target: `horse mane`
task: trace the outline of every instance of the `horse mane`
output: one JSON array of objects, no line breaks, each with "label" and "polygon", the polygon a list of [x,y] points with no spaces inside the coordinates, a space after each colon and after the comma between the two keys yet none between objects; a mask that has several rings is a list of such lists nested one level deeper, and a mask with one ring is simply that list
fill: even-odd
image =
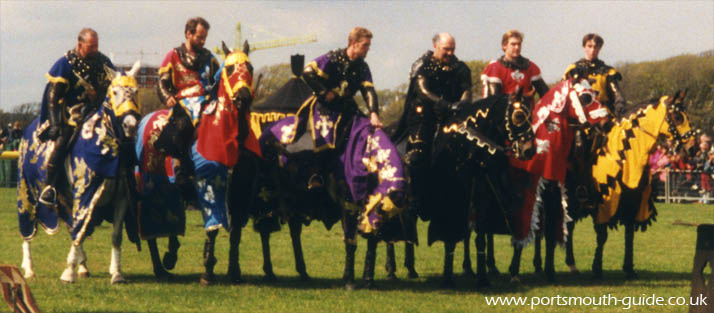
[{"label": "horse mane", "polygon": [[651,105],[653,108],[657,108],[660,103],[660,97],[655,97],[644,101],[637,104],[626,109],[625,113],[621,116],[615,119],[618,122],[629,119],[631,115],[636,113],[646,108]]}]

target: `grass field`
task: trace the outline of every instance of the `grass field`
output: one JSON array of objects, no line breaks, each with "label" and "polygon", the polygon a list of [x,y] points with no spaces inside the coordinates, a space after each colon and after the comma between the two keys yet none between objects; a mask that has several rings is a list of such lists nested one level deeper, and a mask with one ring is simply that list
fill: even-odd
[{"label": "grass field", "polygon": [[[41,231],[33,242],[33,255],[37,277],[28,282],[40,307],[44,312],[520,312],[531,311],[531,306],[488,306],[486,297],[496,296],[509,297],[566,297],[585,296],[597,298],[608,294],[615,297],[642,297],[654,295],[665,297],[688,297],[696,238],[696,227],[673,225],[675,220],[697,223],[714,223],[714,206],[693,204],[659,205],[658,221],[644,233],[637,233],[635,239],[635,266],[640,276],[639,280],[626,281],[621,270],[624,244],[624,230],[610,232],[604,259],[605,281],[592,282],[589,278],[595,243],[591,219],[584,220],[576,226],[574,242],[576,261],[582,273],[578,275],[568,273],[564,261],[564,250],[556,250],[557,284],[547,284],[543,276],[533,273],[532,246],[525,250],[521,268],[523,284],[513,285],[505,274],[492,278],[492,288],[477,289],[474,280],[458,276],[454,289],[443,289],[439,279],[442,269],[443,244],[437,243],[430,247],[422,243],[416,250],[416,266],[421,278],[412,280],[406,279],[403,266],[403,245],[397,247],[399,281],[388,281],[384,270],[385,250],[382,244],[379,248],[376,275],[377,289],[345,292],[341,278],[344,261],[344,249],[338,224],[328,232],[321,224],[314,223],[303,230],[303,242],[308,271],[312,278],[309,282],[299,281],[295,270],[287,227],[273,236],[272,246],[274,270],[278,278],[277,282],[264,282],[259,237],[250,227],[244,228],[240,257],[245,283],[231,286],[226,278],[228,246],[228,234],[221,230],[216,247],[218,284],[208,287],[199,286],[198,281],[203,269],[201,259],[204,234],[200,212],[188,211],[187,235],[183,237],[177,265],[173,272],[178,278],[168,282],[158,282],[154,279],[147,246],[143,242],[141,253],[125,238],[123,246],[123,273],[129,284],[110,286],[108,270],[110,258],[110,226],[104,223],[85,244],[91,276],[68,286],[59,280],[70,244],[69,235],[63,231],[51,238]],[[15,189],[0,188],[0,263],[21,265],[21,240],[17,227]],[[599,306],[550,306],[534,306],[536,312],[602,312],[623,311],[623,305]],[[506,273],[512,252],[507,236],[496,236],[496,258],[499,269]],[[627,312],[687,312],[687,306],[632,306]],[[359,241],[356,274],[361,277],[366,241]],[[454,268],[457,273],[461,272],[462,246],[458,244]],[[426,224],[419,224],[421,242],[426,242]],[[160,248],[165,252],[167,240],[160,240]],[[3,313],[9,307],[1,305]]]}]

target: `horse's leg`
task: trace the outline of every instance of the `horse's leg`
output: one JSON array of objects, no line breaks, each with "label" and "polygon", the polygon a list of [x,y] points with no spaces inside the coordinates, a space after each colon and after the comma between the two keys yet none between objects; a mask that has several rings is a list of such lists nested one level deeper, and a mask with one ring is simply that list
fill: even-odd
[{"label": "horse's leg", "polygon": [[233,224],[232,230],[230,231],[229,244],[229,252],[228,273],[229,279],[231,283],[236,284],[242,283],[241,273],[239,259],[239,249],[241,238],[242,232],[242,228],[237,225]]},{"label": "horse's leg", "polygon": [[633,254],[633,247],[635,232],[635,228],[634,224],[625,224],[625,254],[623,266],[623,270],[626,274],[626,279],[637,279],[638,275],[634,269]]},{"label": "horse's leg", "polygon": [[498,275],[500,274],[500,272],[496,266],[495,264],[494,245],[494,238],[492,233],[489,233],[487,237],[487,262],[488,270],[489,274]]},{"label": "horse's leg", "polygon": [[472,269],[472,263],[470,257],[470,244],[471,230],[467,231],[466,236],[464,240],[464,254],[462,266],[463,271],[463,275],[467,277],[474,277],[475,275]]},{"label": "horse's leg", "polygon": [[200,279],[200,284],[205,286],[212,284],[215,280],[214,267],[217,262],[214,253],[215,243],[215,239],[218,233],[218,230],[206,231],[207,238],[204,243],[203,259],[205,270]]},{"label": "horse's leg", "polygon": [[408,278],[413,279],[418,278],[419,276],[415,269],[415,261],[414,244],[410,242],[405,242],[405,262],[404,264],[408,271]]},{"label": "horse's leg", "polygon": [[177,252],[180,247],[180,243],[177,236],[174,235],[169,237],[168,247],[168,251],[164,254],[163,261],[163,265],[165,269],[172,270],[175,266],[177,262],[177,256],[178,258]]},{"label": "horse's leg", "polygon": [[69,252],[67,258],[67,266],[63,272],[60,278],[62,282],[67,283],[74,283],[77,279],[77,273],[75,268],[79,262],[79,247],[72,244]]},{"label": "horse's leg", "polygon": [[90,275],[87,265],[87,257],[83,249],[83,245],[81,244],[77,247],[78,257],[77,272],[78,278],[88,278]]},{"label": "horse's leg", "polygon": [[511,282],[516,283],[520,282],[519,274],[520,268],[521,256],[523,248],[523,247],[519,245],[515,245],[513,249],[513,254],[510,266],[509,265],[509,270],[511,277]]},{"label": "horse's leg", "polygon": [[33,269],[33,265],[31,253],[31,242],[23,240],[22,246],[23,256],[21,266],[24,271],[24,278],[28,279],[36,276]]},{"label": "horse's leg", "polygon": [[608,235],[607,224],[600,224],[594,223],[594,229],[596,233],[596,238],[597,244],[592,265],[593,279],[602,279],[603,275],[602,268],[602,262],[603,252],[604,246],[607,240]]},{"label": "horse's leg", "polygon": [[129,204],[126,197],[118,197],[121,198],[115,205],[114,210],[113,229],[111,237],[112,241],[112,245],[111,260],[109,268],[109,272],[111,276],[111,284],[120,283],[124,283],[125,281],[121,272],[121,255],[122,233],[124,224],[124,220],[128,209]]},{"label": "horse's leg", "polygon": [[534,242],[534,255],[533,259],[534,271],[536,273],[541,273],[543,269],[542,268],[541,244],[543,236],[543,235],[539,233],[535,235]]},{"label": "horse's leg", "polygon": [[270,232],[266,230],[262,230],[260,233],[262,247],[263,259],[264,263],[263,264],[263,270],[265,274],[265,279],[269,281],[273,281],[277,279],[274,273],[271,259],[270,240],[270,236],[271,236]]},{"label": "horse's leg", "polygon": [[574,254],[573,249],[573,233],[575,224],[574,220],[565,224],[567,225],[568,233],[566,241],[566,257],[565,262],[569,267],[571,273],[578,274],[579,272],[575,264]]},{"label": "horse's leg", "polygon": [[386,245],[386,262],[385,267],[387,274],[387,278],[390,280],[396,280],[397,278],[395,272],[396,274],[396,265],[394,245],[395,244],[387,242],[385,245]]},{"label": "horse's leg", "polygon": [[345,265],[343,279],[345,282],[345,286],[346,290],[355,290],[354,279],[354,271],[355,253],[357,248],[356,243],[351,243],[346,238],[345,243],[345,248],[346,252]]},{"label": "horse's leg", "polygon": [[306,268],[301,241],[301,237],[302,225],[300,220],[296,218],[290,218],[288,222],[293,249],[296,269],[300,276],[300,280],[309,280],[310,278],[306,271]]},{"label": "horse's leg", "polygon": [[375,287],[374,280],[375,265],[376,259],[377,247],[378,243],[377,239],[372,236],[367,238],[367,248],[365,258],[365,262],[363,270],[363,279],[365,282],[365,288],[371,289]]},{"label": "horse's leg", "polygon": [[476,232],[475,244],[477,251],[477,260],[476,258],[477,266],[477,272],[478,286],[489,286],[490,282],[488,278],[486,262],[486,234],[481,232]]},{"label": "horse's leg", "polygon": [[169,278],[173,275],[165,270],[161,262],[158,250],[156,238],[152,238],[147,240],[147,245],[148,245],[154,272],[156,278],[161,279],[165,279]]},{"label": "horse's leg", "polygon": [[545,266],[544,270],[546,277],[547,281],[551,282],[555,282],[554,256],[556,245],[556,230],[562,229],[556,225],[552,225],[555,219],[551,216],[545,223],[546,227],[545,238],[546,247],[545,248]]},{"label": "horse's leg", "polygon": [[445,252],[444,257],[443,280],[443,284],[448,287],[453,286],[453,264],[454,254],[456,243],[444,242],[444,248]]}]

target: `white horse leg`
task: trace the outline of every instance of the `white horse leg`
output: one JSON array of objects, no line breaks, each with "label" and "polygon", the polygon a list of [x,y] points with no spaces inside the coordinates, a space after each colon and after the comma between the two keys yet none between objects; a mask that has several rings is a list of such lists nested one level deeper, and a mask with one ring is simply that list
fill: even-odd
[{"label": "white horse leg", "polygon": [[86,262],[87,262],[87,258],[85,253],[83,249],[83,245],[81,243],[78,247],[78,277],[81,278],[88,278],[90,275]]},{"label": "white horse leg", "polygon": [[28,279],[35,277],[35,272],[34,274],[31,252],[31,245],[30,241],[23,241],[22,247],[23,253],[23,257],[21,266],[24,271],[24,278]]},{"label": "white horse leg", "polygon": [[67,268],[63,272],[60,278],[62,282],[69,283],[74,283],[77,279],[77,273],[75,268],[79,262],[79,256],[78,247],[72,244],[70,251],[67,257]]},{"label": "white horse leg", "polygon": [[121,273],[121,247],[112,247],[111,261],[109,269],[109,272],[111,276],[111,284],[120,283],[124,283],[125,281]]}]

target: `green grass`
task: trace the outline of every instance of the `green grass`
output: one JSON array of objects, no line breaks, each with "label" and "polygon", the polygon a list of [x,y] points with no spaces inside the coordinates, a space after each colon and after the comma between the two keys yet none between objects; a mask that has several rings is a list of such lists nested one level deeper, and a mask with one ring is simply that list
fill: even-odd
[{"label": "green grass", "polygon": [[[37,277],[28,282],[41,309],[46,312],[519,312],[530,311],[530,306],[487,306],[484,296],[513,296],[536,297],[575,296],[598,297],[609,294],[616,297],[663,296],[689,296],[693,256],[695,251],[696,227],[672,225],[675,220],[699,223],[714,223],[714,205],[671,205],[659,204],[658,221],[644,233],[637,233],[635,240],[635,266],[641,276],[638,280],[626,281],[621,270],[624,244],[624,229],[610,233],[604,259],[605,281],[592,282],[589,277],[595,242],[591,219],[581,221],[575,228],[575,251],[576,261],[582,273],[578,275],[568,273],[563,250],[556,250],[557,285],[546,284],[544,276],[533,274],[531,246],[524,251],[521,269],[522,285],[512,285],[506,275],[492,278],[492,288],[477,289],[474,280],[458,276],[454,289],[442,289],[440,282],[443,258],[443,244],[437,243],[430,247],[422,243],[416,250],[416,266],[421,278],[413,280],[406,279],[403,265],[403,245],[397,245],[398,281],[386,281],[384,245],[379,246],[375,279],[379,287],[373,290],[344,291],[341,279],[344,261],[344,249],[339,223],[329,231],[317,222],[303,230],[303,242],[308,271],[313,279],[308,282],[299,282],[295,270],[287,227],[273,235],[272,248],[274,270],[279,280],[271,283],[263,282],[262,261],[259,236],[250,227],[244,228],[240,259],[245,283],[240,285],[230,285],[226,277],[228,245],[228,234],[221,230],[216,247],[218,284],[208,287],[199,287],[198,280],[203,270],[201,258],[204,235],[200,213],[195,211],[188,212],[187,236],[180,238],[182,244],[177,265],[173,272],[178,278],[169,282],[158,282],[154,279],[147,246],[143,243],[141,253],[125,238],[123,246],[123,273],[129,284],[110,286],[108,270],[110,258],[110,226],[104,223],[85,244],[91,277],[70,285],[62,284],[59,280],[70,244],[69,235],[63,231],[51,237],[40,231],[33,242],[34,265]],[[19,266],[21,262],[21,239],[17,228],[15,190],[0,187],[0,262]],[[621,311],[623,306],[541,306],[534,309],[538,312],[560,312]],[[496,264],[502,272],[506,272],[512,253],[507,236],[496,236]],[[688,307],[660,306],[633,306],[628,312],[686,312]],[[356,274],[361,277],[366,242],[362,240],[358,246]],[[456,272],[460,274],[463,255],[462,245],[458,245],[454,266]],[[425,243],[427,224],[419,223],[420,241]],[[166,240],[159,240],[161,252],[166,250]],[[471,255],[475,260],[475,247]]]}]

